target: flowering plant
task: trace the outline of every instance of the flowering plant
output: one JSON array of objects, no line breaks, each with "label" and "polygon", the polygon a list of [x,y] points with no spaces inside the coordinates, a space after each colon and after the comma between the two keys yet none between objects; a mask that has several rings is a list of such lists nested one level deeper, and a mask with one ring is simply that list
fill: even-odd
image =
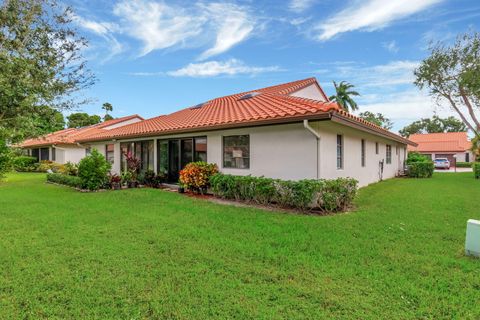
[{"label": "flowering plant", "polygon": [[141,160],[135,157],[133,153],[129,151],[124,154],[125,156],[127,167],[127,171],[130,173],[132,181],[136,181],[137,180],[137,176],[141,166]]},{"label": "flowering plant", "polygon": [[186,165],[184,169],[180,171],[180,183],[186,188],[194,192],[198,192],[203,194],[205,190],[209,187],[209,183],[210,177],[218,172],[218,168],[216,164],[211,164],[204,162],[193,162]]}]

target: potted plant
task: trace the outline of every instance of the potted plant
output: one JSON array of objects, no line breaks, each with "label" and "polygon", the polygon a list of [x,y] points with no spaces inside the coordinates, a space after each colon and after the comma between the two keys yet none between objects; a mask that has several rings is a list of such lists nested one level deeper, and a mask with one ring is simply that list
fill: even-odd
[{"label": "potted plant", "polygon": [[116,174],[114,174],[110,176],[110,184],[114,190],[120,190],[121,188],[122,178]]}]

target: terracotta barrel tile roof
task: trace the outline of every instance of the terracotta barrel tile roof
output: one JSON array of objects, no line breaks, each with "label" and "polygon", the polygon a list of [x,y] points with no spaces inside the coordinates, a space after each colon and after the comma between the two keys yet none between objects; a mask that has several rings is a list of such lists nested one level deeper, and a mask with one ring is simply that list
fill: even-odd
[{"label": "terracotta barrel tile roof", "polygon": [[85,137],[89,135],[99,133],[103,131],[109,131],[104,128],[118,124],[122,122],[130,120],[136,118],[143,120],[143,118],[136,114],[110,120],[97,124],[85,127],[77,128],[70,128],[58,131],[39,137],[25,140],[24,142],[20,144],[20,147],[35,147],[53,145],[58,144],[65,145],[72,144],[76,144],[80,139]]},{"label": "terracotta barrel tile roof", "polygon": [[449,133],[443,133],[421,134],[414,134],[409,137],[409,140],[416,142],[419,145],[416,147],[409,147],[409,151],[426,152],[465,152],[471,148],[471,143],[468,139],[467,132],[451,132]]}]

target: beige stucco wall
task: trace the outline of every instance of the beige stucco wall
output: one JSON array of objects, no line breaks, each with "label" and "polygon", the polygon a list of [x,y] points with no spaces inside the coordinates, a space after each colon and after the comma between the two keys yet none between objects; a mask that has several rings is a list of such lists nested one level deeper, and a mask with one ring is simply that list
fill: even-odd
[{"label": "beige stucco wall", "polygon": [[456,153],[448,152],[438,152],[434,153],[430,152],[420,152],[423,154],[427,154],[431,155],[431,159],[433,160],[437,157],[442,157],[442,155],[449,154],[455,154],[456,156],[457,162],[467,162],[466,160],[466,155],[468,152],[469,156],[469,160],[468,162],[472,162],[475,160],[474,157],[473,153],[471,151],[467,151],[465,152]]},{"label": "beige stucco wall", "polygon": [[[162,139],[201,136],[207,136],[207,161],[218,165],[221,171],[228,174],[262,176],[291,180],[306,179],[317,179],[317,141],[313,134],[303,127],[303,122],[293,124],[245,128],[187,134],[162,136],[148,139]],[[384,164],[383,179],[394,177],[403,166],[406,146],[381,137],[328,121],[320,121],[318,122],[311,122],[311,126],[321,135],[318,172],[320,178],[352,177],[359,180],[359,184],[363,186],[379,180],[379,162],[386,157],[386,144],[392,145],[392,164]],[[239,169],[223,168],[222,157],[222,137],[228,135],[243,135],[250,134],[250,169]],[[336,135],[341,133],[344,137],[344,168],[339,170],[336,167]],[[120,169],[120,141],[133,141],[132,140],[112,141],[107,143],[115,143],[115,160],[112,171],[119,173]],[[366,167],[361,167],[361,139],[366,139]],[[103,154],[105,149],[105,142],[91,145]],[[375,154],[375,142],[379,142],[379,155]],[[147,140],[145,139],[132,139],[136,140]]]},{"label": "beige stucco wall", "polygon": [[141,121],[143,121],[139,118],[134,118],[132,119],[131,119],[117,123],[113,125],[108,126],[103,128],[105,130],[109,130],[120,127],[134,123]]},{"label": "beige stucco wall", "polygon": [[308,86],[289,95],[304,98],[311,99],[319,101],[326,101],[325,97],[323,95],[316,85],[312,84]]}]

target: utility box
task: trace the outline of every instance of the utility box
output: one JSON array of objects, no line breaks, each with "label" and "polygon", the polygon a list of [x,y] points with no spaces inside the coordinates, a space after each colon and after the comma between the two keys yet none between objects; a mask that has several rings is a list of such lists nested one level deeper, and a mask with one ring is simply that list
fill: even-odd
[{"label": "utility box", "polygon": [[480,221],[471,219],[470,218],[467,222],[466,236],[465,251],[466,255],[478,257],[480,257]]}]

